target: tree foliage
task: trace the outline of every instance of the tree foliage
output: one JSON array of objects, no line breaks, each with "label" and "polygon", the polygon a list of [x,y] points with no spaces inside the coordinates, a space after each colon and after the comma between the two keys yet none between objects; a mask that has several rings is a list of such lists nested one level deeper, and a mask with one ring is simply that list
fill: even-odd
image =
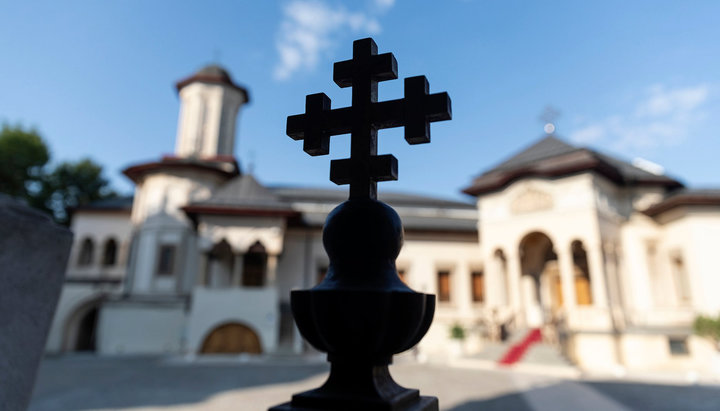
[{"label": "tree foliage", "polygon": [[13,127],[4,126],[0,131],[0,191],[9,195],[23,200],[31,206],[47,212],[59,223],[68,224],[71,209],[102,199],[114,197],[116,193],[110,188],[108,180],[103,177],[102,166],[87,158],[74,162],[62,162],[53,167],[47,165],[50,158],[49,151],[43,140],[36,131]]},{"label": "tree foliage", "polygon": [[59,164],[52,170],[44,175],[33,205],[51,213],[58,222],[67,224],[69,219],[69,212],[73,209],[91,202],[116,196],[115,192],[109,187],[109,181],[102,176],[102,166],[87,158],[76,162],[63,162]]},{"label": "tree foliage", "polygon": [[451,326],[450,331],[450,338],[454,339],[461,340],[465,339],[466,335],[465,334],[465,330],[460,324],[456,323]]},{"label": "tree foliage", "polygon": [[48,162],[50,157],[48,148],[38,133],[34,130],[25,130],[19,126],[13,126],[3,125],[0,131],[0,192],[28,201],[35,185],[41,180],[43,168]]},{"label": "tree foliage", "polygon": [[695,320],[693,324],[693,329],[696,334],[709,340],[713,343],[716,349],[720,349],[720,316],[709,316],[699,315]]}]

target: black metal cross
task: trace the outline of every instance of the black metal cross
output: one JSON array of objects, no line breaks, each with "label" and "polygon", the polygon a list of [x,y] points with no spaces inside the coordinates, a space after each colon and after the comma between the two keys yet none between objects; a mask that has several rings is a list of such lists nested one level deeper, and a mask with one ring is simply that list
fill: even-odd
[{"label": "black metal cross", "polygon": [[373,39],[367,38],[353,42],[353,59],[334,63],[333,79],[340,88],[352,87],[352,107],[331,109],[331,101],[323,92],[306,96],[306,114],[289,116],[287,120],[287,135],[296,140],[303,140],[303,151],[313,156],[329,154],[330,136],[351,133],[351,153],[350,158],[331,161],[330,180],[339,185],[350,184],[350,198],[377,198],[377,181],[398,180],[398,160],[391,154],[377,156],[377,130],[405,126],[405,140],[411,144],[430,143],[430,122],[451,119],[451,101],[447,93],[429,94],[429,85],[424,75],[405,79],[404,98],[382,102],[378,102],[378,82],[397,79],[397,62],[392,53],[377,54],[377,46]]}]

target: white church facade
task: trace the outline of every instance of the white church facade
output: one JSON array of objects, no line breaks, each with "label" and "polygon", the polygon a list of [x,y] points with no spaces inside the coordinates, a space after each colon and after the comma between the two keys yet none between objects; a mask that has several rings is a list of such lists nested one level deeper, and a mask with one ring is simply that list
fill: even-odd
[{"label": "white church facade", "polygon": [[[688,189],[672,178],[588,149],[570,145],[552,136],[547,136],[474,179],[464,191],[476,199],[474,203],[381,192],[380,199],[394,207],[404,221],[405,243],[397,262],[398,273],[412,289],[437,294],[435,322],[415,351],[433,357],[446,355],[451,328],[458,325],[467,331],[466,356],[482,352],[485,343],[508,332],[521,333],[537,329],[573,362],[583,368],[708,369],[716,351],[707,341],[692,335],[691,324],[696,315],[720,313],[720,269],[715,259],[720,238],[720,191]],[[291,289],[312,287],[322,279],[328,263],[321,239],[323,221],[330,210],[347,198],[344,191],[262,185],[250,174],[243,174],[233,156],[237,115],[249,99],[247,90],[235,83],[224,69],[212,65],[177,83],[180,109],[175,155],[132,166],[123,171],[136,185],[134,197],[103,201],[75,210],[72,223],[75,239],[64,288],[48,341],[47,352],[94,350],[100,354],[302,353],[308,351],[292,322],[288,299]]]}]

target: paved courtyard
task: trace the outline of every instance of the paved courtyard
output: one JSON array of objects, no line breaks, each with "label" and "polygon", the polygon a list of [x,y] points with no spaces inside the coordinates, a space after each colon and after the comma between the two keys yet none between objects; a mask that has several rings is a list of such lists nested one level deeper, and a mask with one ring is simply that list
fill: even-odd
[{"label": "paved courtyard", "polygon": [[[46,359],[41,366],[30,410],[36,411],[123,410],[143,411],[156,410],[241,410],[246,411],[265,410],[270,406],[287,400],[293,392],[315,387],[323,382],[328,366],[316,360],[280,359],[251,360],[221,359],[186,360],[179,358],[99,358],[88,356],[70,356]],[[433,365],[402,363],[391,367],[392,374],[401,385],[420,388],[422,394],[439,396],[442,410],[455,411],[487,410],[562,411],[672,410],[677,411],[720,410],[720,386],[648,383],[600,379],[566,379],[536,374],[524,374],[511,371],[464,369]]]}]

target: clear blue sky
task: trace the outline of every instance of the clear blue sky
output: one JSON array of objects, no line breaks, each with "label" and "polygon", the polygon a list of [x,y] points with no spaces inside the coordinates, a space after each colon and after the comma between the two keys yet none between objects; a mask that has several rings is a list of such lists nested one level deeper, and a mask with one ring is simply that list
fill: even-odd
[{"label": "clear blue sky", "polygon": [[[691,186],[720,186],[720,1],[546,1],[542,2],[449,0],[445,1],[375,0],[349,2],[294,0],[273,2],[89,1],[8,1],[0,3],[0,120],[36,127],[51,146],[54,161],[78,159],[87,155],[104,165],[116,188],[129,193],[133,187],[119,171],[129,164],[150,160],[173,151],[179,105],[173,82],[218,59],[238,82],[250,88],[252,102],[240,114],[236,154],[245,168],[252,161],[255,173],[263,183],[328,186],[329,159],[347,157],[349,137],[334,137],[330,156],[311,158],[302,152],[301,143],[284,136],[285,117],[303,112],[306,93],[327,92],[336,107],[348,105],[351,92],[332,83],[332,62],[350,58],[352,40],[372,35],[382,52],[393,52],[398,60],[400,78],[423,74],[429,78],[431,92],[448,91],[453,101],[454,120],[432,125],[432,144],[409,147],[398,130],[381,132],[379,153],[393,153],[400,161],[400,181],[381,184],[380,190],[410,191],[457,197],[473,176],[544,135],[538,117],[548,103],[559,110],[558,135],[566,140],[630,159],[641,157],[658,163]],[[402,94],[402,80],[380,84],[380,99],[400,98]]]}]

